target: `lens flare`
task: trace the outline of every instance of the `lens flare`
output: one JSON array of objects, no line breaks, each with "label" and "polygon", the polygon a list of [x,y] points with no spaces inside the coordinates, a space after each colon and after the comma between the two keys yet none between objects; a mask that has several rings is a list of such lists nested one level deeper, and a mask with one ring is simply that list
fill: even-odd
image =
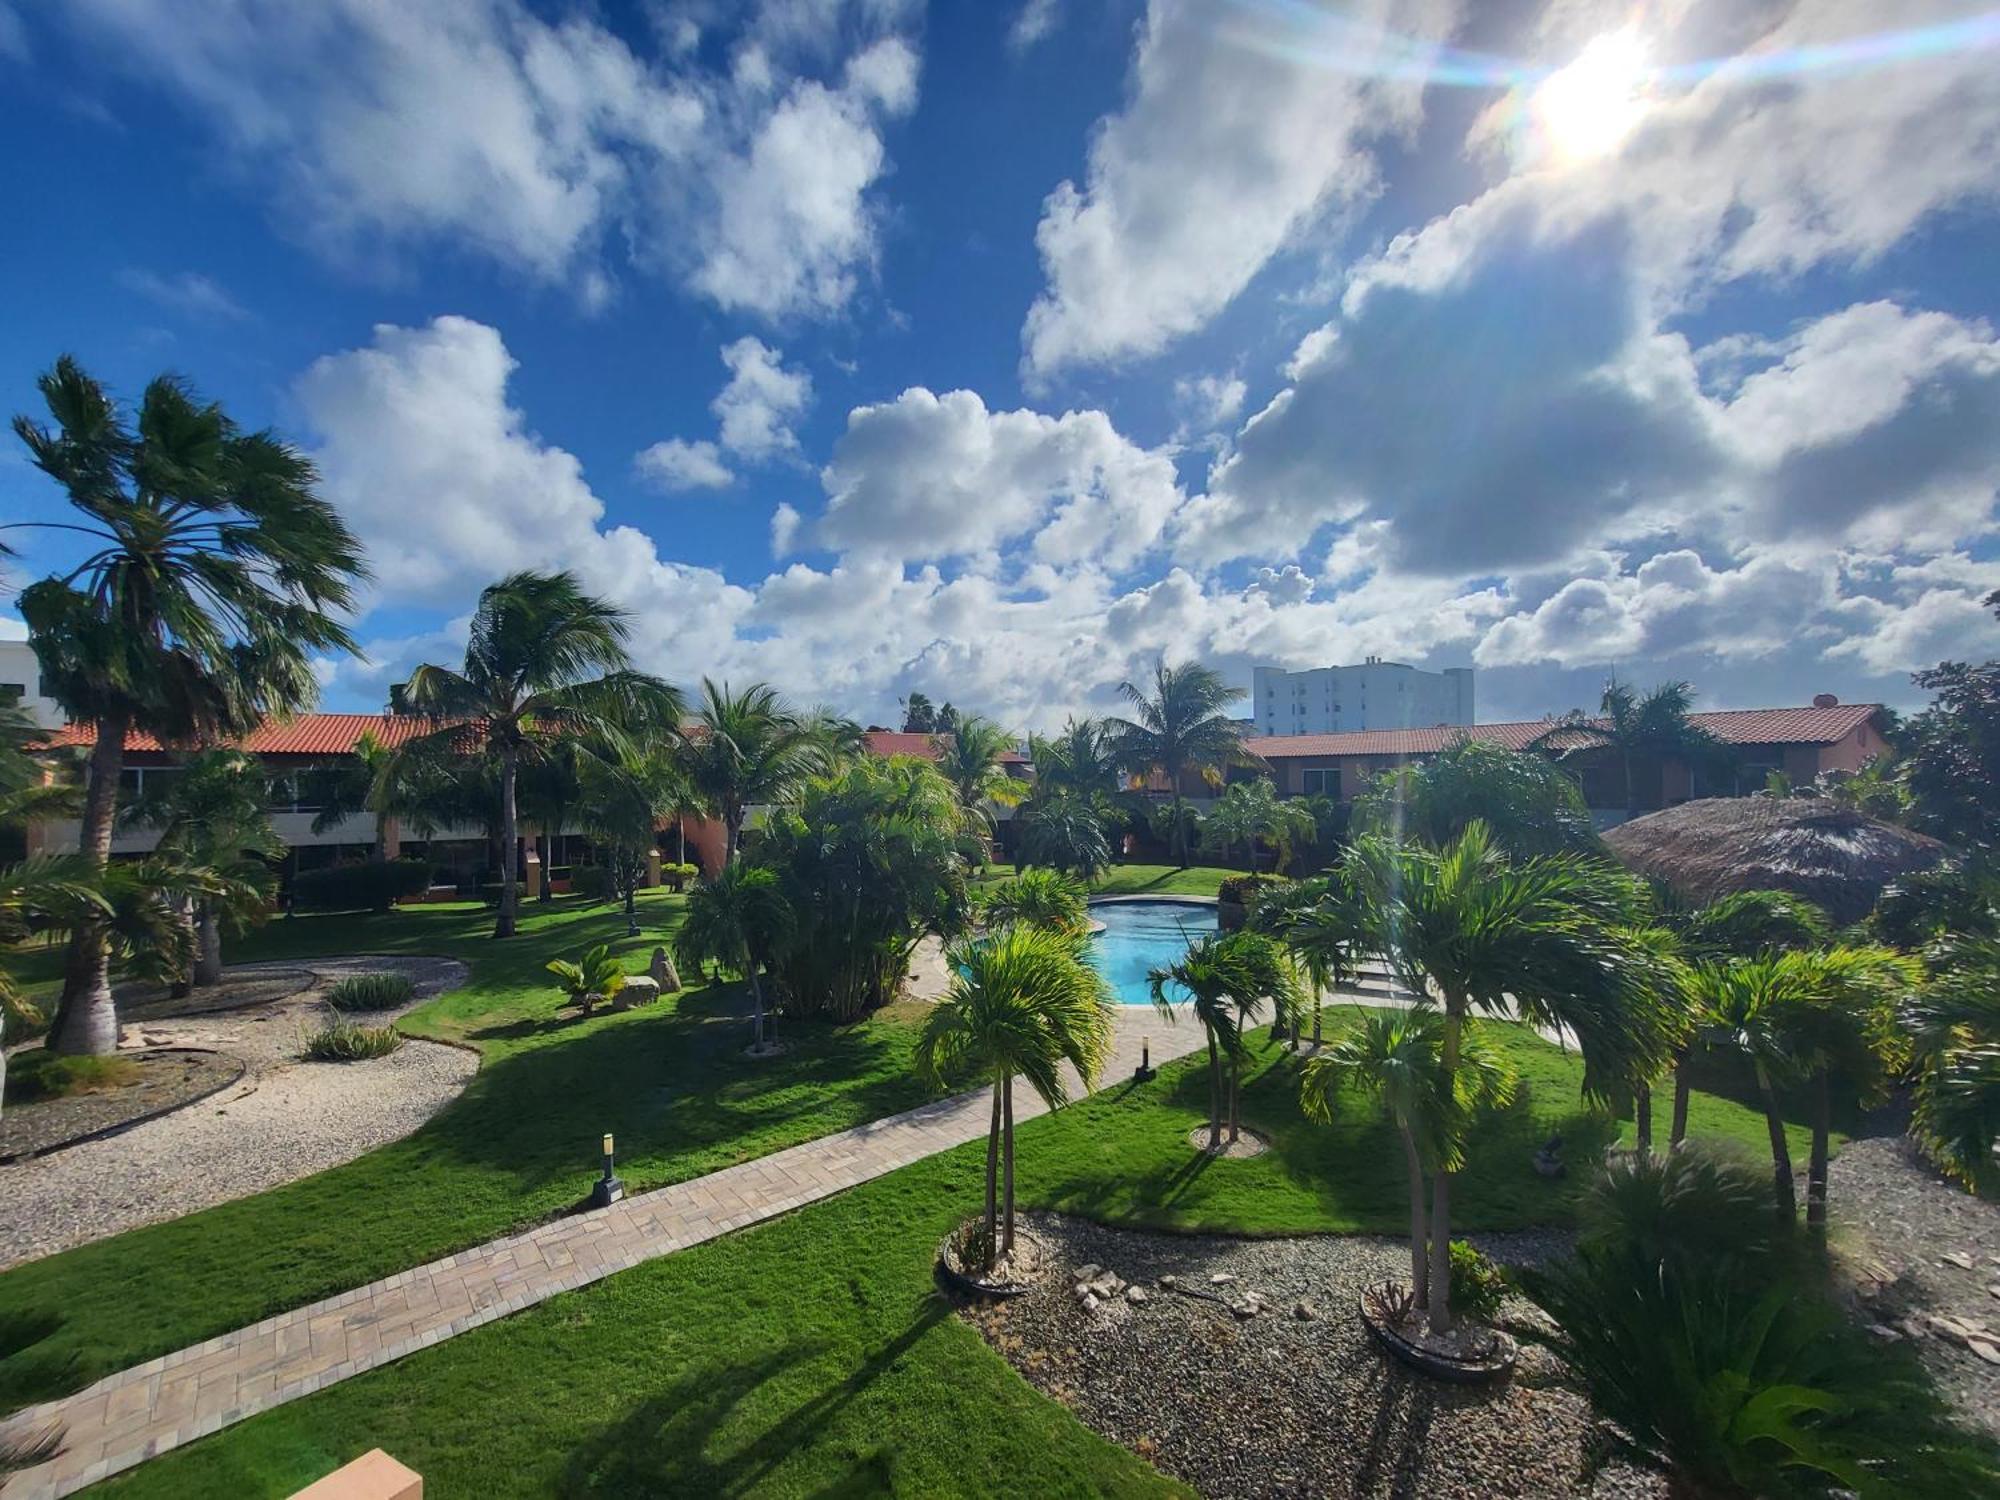
[{"label": "lens flare", "polygon": [[1573,62],[1549,75],[1532,91],[1529,112],[1550,149],[1560,159],[1574,164],[1610,155],[1622,145],[1645,113],[1648,70],[1644,45],[1634,33],[1623,31],[1601,36],[1590,42]]}]

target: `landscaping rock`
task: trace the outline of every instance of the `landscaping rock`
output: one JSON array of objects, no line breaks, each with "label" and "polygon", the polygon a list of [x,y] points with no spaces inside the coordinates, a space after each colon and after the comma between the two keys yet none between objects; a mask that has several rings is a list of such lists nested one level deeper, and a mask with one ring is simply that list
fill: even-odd
[{"label": "landscaping rock", "polygon": [[655,947],[648,972],[661,994],[678,993],[682,987],[675,964],[664,947]]},{"label": "landscaping rock", "polygon": [[618,1008],[623,1009],[647,1006],[657,1002],[661,994],[661,986],[649,976],[630,976],[617,994]]},{"label": "landscaping rock", "polygon": [[1144,1305],[1149,1299],[1149,1294],[1144,1288],[1135,1285],[1127,1287],[1125,1294],[1126,1300],[1133,1305]]},{"label": "landscaping rock", "polygon": [[1087,1283],[1096,1279],[1103,1274],[1103,1267],[1096,1262],[1090,1262],[1077,1267],[1073,1273],[1074,1280],[1080,1283]]},{"label": "landscaping rock", "polygon": [[1962,1252],[1946,1252],[1940,1256],[1941,1262],[1959,1269],[1968,1271],[1974,1269],[1975,1265],[1972,1257]]},{"label": "landscaping rock", "polygon": [[1310,1299],[1302,1299],[1295,1303],[1293,1310],[1293,1317],[1300,1321],[1312,1321],[1318,1318],[1319,1314],[1318,1309]]}]

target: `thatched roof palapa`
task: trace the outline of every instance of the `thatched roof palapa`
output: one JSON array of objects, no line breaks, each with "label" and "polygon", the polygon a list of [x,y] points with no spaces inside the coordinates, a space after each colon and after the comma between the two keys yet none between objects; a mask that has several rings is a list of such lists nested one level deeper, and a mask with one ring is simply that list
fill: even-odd
[{"label": "thatched roof palapa", "polygon": [[1706,902],[1731,892],[1756,889],[1782,889],[1816,902],[1840,924],[1860,920],[1873,908],[1884,886],[1903,875],[1938,865],[1950,852],[1942,842],[1824,799],[1747,797],[1696,800],[1638,818],[1607,831],[1604,841],[1624,865],[1640,875],[1659,878],[1691,901]]}]

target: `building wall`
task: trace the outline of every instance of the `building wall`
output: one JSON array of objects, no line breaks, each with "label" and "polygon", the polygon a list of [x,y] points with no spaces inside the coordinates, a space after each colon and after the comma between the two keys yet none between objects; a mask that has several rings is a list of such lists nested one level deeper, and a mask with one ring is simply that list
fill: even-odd
[{"label": "building wall", "polygon": [[1472,724],[1474,709],[1473,673],[1471,668],[1452,668],[1439,672],[1422,671],[1404,664],[1372,660],[1360,664],[1292,672],[1270,667],[1254,668],[1251,716],[1259,735],[1337,732]]},{"label": "building wall", "polygon": [[0,700],[17,699],[36,724],[52,728],[64,723],[66,717],[52,700],[43,695],[41,690],[39,664],[27,641],[0,640]]}]

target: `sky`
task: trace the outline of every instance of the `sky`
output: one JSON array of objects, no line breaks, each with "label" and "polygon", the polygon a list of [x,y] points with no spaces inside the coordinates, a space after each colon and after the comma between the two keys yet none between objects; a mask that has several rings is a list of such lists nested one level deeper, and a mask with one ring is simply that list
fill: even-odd
[{"label": "sky", "polygon": [[[1481,720],[1592,708],[1605,679],[1693,681],[1704,708],[1806,703],[1817,693],[1915,707],[1911,670],[2000,647],[1981,596],[1999,586],[2000,11],[1927,0],[1406,0],[635,0],[634,4],[466,0],[0,0],[1,410],[36,414],[35,377],[67,351],[128,401],[164,371],[309,452],[374,568],[353,626],[366,656],[320,662],[324,707],[372,711],[415,662],[457,660],[480,587],[517,568],[567,568],[632,612],[634,658],[675,682],[771,680],[799,701],[890,724],[912,690],[1030,731],[1105,710],[1159,657],[1205,659],[1247,689],[1251,668],[1390,660],[1475,668]],[[0,446],[0,520],[62,521],[63,499],[8,434]],[[0,635],[13,588],[77,560],[75,534],[32,530],[0,588]]]}]

